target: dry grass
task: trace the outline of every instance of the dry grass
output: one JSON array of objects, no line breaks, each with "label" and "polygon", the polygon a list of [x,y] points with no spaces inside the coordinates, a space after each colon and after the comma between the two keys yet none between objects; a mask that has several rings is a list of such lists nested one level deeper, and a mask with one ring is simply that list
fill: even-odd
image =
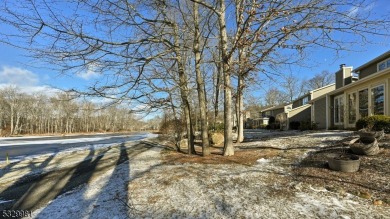
[{"label": "dry grass", "polygon": [[[212,155],[205,157],[200,156],[202,147],[196,146],[197,155],[190,155],[170,150],[165,150],[163,154],[163,162],[170,165],[187,163],[194,164],[210,164],[253,165],[261,158],[268,159],[276,157],[283,157],[283,159],[289,161],[292,168],[292,174],[288,177],[275,176],[273,180],[280,186],[287,186],[292,182],[300,182],[316,186],[323,187],[329,190],[342,194],[348,193],[353,194],[359,197],[368,199],[376,204],[379,199],[383,205],[390,206],[390,164],[389,160],[390,154],[390,146],[382,147],[380,154],[373,156],[360,156],[361,160],[360,171],[353,173],[345,173],[330,170],[327,165],[327,160],[330,154],[337,153],[348,153],[348,147],[342,145],[342,143],[351,139],[350,137],[315,151],[311,150],[286,150],[267,148],[254,148],[242,150],[236,150],[235,155],[230,157],[226,157],[222,156],[222,147],[212,147]],[[290,195],[287,189],[275,189],[272,195],[283,196],[287,197]],[[381,142],[385,144],[390,143],[390,137],[388,134]],[[297,160],[304,153],[310,151],[307,157],[302,160]],[[168,183],[178,179],[167,179],[167,182],[161,183]],[[190,177],[188,176],[179,176],[182,177]]]}]

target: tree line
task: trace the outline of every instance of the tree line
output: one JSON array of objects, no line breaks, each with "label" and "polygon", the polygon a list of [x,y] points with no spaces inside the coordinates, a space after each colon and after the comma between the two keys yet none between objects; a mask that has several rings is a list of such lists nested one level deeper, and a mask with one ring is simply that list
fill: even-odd
[{"label": "tree line", "polygon": [[0,88],[0,136],[5,136],[23,134],[52,134],[90,132],[108,132],[131,131],[139,131],[145,124],[137,119],[129,110],[122,106],[116,105],[105,107],[101,104],[97,104],[87,100],[78,100],[70,93],[59,91],[54,96],[49,96],[42,93],[24,93],[20,91],[15,87]]},{"label": "tree line", "polygon": [[234,154],[232,138],[233,118],[237,118],[238,142],[243,141],[243,124],[244,96],[250,86],[259,83],[258,75],[264,76],[265,80],[279,78],[287,74],[279,71],[287,66],[311,64],[309,56],[319,49],[338,51],[348,49],[357,42],[367,42],[367,35],[382,36],[388,34],[389,19],[371,14],[371,1],[361,0],[203,0],[111,0],[78,0],[66,2],[66,10],[63,10],[65,3],[54,0],[24,0],[18,1],[4,0],[1,4],[0,20],[10,29],[10,33],[1,33],[0,41],[25,49],[30,52],[32,58],[44,63],[49,63],[63,73],[74,74],[85,71],[93,71],[101,75],[87,90],[72,90],[86,96],[110,97],[114,102],[128,101],[137,102],[151,109],[159,109],[171,112],[174,121],[180,121],[184,124],[189,148],[188,153],[195,153],[194,144],[194,120],[199,121],[202,143],[202,155],[210,155],[208,127],[222,115],[224,127],[224,145],[223,154],[229,156]]}]

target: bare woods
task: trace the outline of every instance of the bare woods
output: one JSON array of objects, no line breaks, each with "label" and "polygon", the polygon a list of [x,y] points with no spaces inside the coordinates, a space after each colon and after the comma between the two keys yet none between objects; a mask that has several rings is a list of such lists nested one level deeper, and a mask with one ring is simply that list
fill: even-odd
[{"label": "bare woods", "polygon": [[71,94],[64,92],[59,92],[54,95],[50,96],[40,93],[24,93],[13,87],[0,89],[0,136],[6,136],[22,134],[54,134],[82,132],[99,132],[138,131],[144,124],[136,119],[134,115],[130,113],[128,109],[114,105],[103,109],[101,104],[94,103],[90,101],[75,100]]}]

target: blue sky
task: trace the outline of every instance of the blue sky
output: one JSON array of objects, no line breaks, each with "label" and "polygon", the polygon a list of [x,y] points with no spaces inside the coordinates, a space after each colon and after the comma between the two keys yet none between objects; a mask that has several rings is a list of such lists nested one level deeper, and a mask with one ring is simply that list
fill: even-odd
[{"label": "blue sky", "polygon": [[[27,53],[19,49],[0,43],[0,86],[4,86],[9,84],[13,84],[28,90],[44,90],[50,86],[64,89],[77,88],[83,88],[94,81],[98,76],[92,71],[80,72],[79,74],[71,76],[62,75],[58,72],[46,68],[32,67],[35,61],[26,57]],[[390,37],[378,37],[372,40],[377,44],[361,45],[357,45],[352,48],[353,52],[340,52],[339,57],[335,60],[335,52],[320,49],[310,54],[310,61],[313,62],[313,67],[309,68],[297,67],[297,66],[290,68],[293,74],[302,79],[309,79],[315,74],[325,70],[332,72],[337,71],[340,64],[344,63],[348,66],[352,66],[355,68],[376,57],[390,49]],[[390,8],[390,3],[386,0],[379,0],[374,6],[374,11],[384,12],[388,12]],[[7,31],[4,27],[1,31]],[[257,92],[257,96],[263,92]]]}]

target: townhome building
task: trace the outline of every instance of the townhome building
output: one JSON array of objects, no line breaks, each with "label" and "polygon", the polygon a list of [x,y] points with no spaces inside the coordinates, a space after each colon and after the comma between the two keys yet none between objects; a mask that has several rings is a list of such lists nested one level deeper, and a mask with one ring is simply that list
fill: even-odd
[{"label": "townhome building", "polygon": [[311,121],[317,124],[319,128],[329,129],[332,128],[354,128],[358,119],[372,115],[390,115],[390,50],[355,69],[341,65],[339,70],[335,73],[336,85],[336,89],[323,95],[308,101],[311,105]]}]

